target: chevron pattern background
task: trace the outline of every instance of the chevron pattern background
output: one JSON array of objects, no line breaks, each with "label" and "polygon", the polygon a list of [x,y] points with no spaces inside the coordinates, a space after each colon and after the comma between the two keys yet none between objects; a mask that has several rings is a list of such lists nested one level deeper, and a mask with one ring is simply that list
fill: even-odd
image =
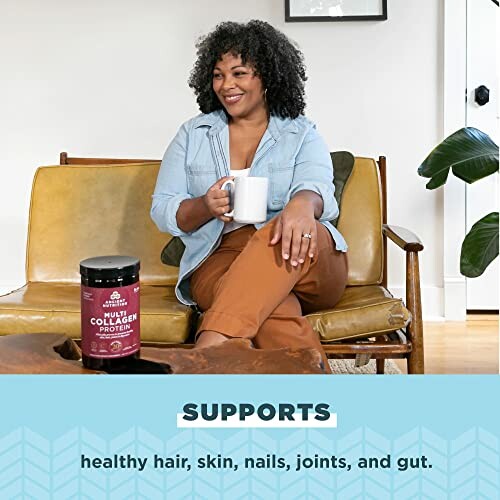
[{"label": "chevron pattern background", "polygon": [[[158,499],[300,499],[307,498],[330,499],[437,499],[457,500],[474,498],[491,500],[500,499],[500,454],[498,437],[479,427],[474,427],[453,439],[446,439],[421,426],[395,438],[389,438],[364,426],[346,434],[310,429],[265,431],[249,429],[236,429],[232,432],[224,431],[222,440],[220,431],[185,430],[166,441],[139,427],[134,427],[110,440],[101,437],[79,426],[52,440],[21,426],[14,431],[0,437],[0,499],[87,499],[91,500]],[[106,457],[115,454],[148,457],[148,464],[144,471],[107,469],[80,469],[80,454],[93,457]],[[298,452],[304,457],[336,455],[346,457],[353,467],[350,471],[338,469],[294,469]],[[285,457],[291,466],[289,471],[281,469],[250,469],[243,466],[245,457],[266,457],[267,453]],[[155,454],[163,457],[179,455],[188,458],[193,466],[190,470],[153,468],[152,461]],[[207,455],[232,457],[239,467],[207,470],[196,467],[196,460]],[[432,464],[432,469],[396,470],[395,461],[399,456],[418,457],[426,455]],[[385,457],[389,453],[392,458],[392,469],[359,469],[356,465],[359,457]]]}]

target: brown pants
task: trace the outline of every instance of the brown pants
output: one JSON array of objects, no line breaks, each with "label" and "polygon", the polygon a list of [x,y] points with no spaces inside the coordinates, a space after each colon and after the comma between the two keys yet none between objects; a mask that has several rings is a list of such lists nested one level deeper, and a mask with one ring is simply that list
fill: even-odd
[{"label": "brown pants", "polygon": [[347,279],[347,258],[345,253],[337,251],[329,231],[317,221],[317,255],[312,259],[307,256],[305,262],[295,267],[281,257],[281,241],[273,247],[269,244],[273,222],[257,230],[251,224],[224,235],[220,246],[192,275],[190,284],[192,296],[204,314],[198,333],[204,330],[217,331],[227,336],[252,339],[255,347],[267,349],[286,347],[310,347],[320,350],[325,364],[325,370],[329,372],[329,366],[318,336],[313,330],[307,319],[301,315],[333,307],[340,298],[345,288]]}]

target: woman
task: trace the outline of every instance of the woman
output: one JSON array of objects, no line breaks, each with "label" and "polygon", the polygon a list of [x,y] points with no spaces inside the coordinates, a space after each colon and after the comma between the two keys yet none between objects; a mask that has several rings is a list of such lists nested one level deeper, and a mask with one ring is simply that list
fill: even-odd
[{"label": "woman", "polygon": [[[326,371],[329,367],[318,337],[302,314],[332,307],[342,295],[347,279],[346,243],[338,231],[328,222],[338,216],[338,208],[333,193],[333,173],[329,152],[312,123],[303,116],[305,71],[301,52],[281,33],[265,22],[252,20],[246,24],[224,22],[198,43],[197,59],[188,84],[194,89],[202,114],[183,124],[165,153],[153,197],[151,215],[160,230],[181,237],[186,247],[180,266],[176,295],[183,304],[197,304],[204,313],[196,338],[198,348],[213,345],[235,337],[251,339],[256,348],[312,347],[321,351]],[[219,189],[224,181],[239,175],[265,176],[269,178],[267,222],[254,225],[237,224],[223,214],[230,212],[228,191]]]}]

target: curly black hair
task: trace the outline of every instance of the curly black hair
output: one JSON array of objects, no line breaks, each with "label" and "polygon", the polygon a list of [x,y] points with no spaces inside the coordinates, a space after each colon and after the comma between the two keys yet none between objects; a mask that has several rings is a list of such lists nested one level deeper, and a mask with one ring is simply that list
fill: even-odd
[{"label": "curly black hair", "polygon": [[247,23],[225,22],[218,24],[212,32],[197,41],[197,59],[191,72],[188,83],[194,90],[200,110],[205,114],[223,108],[212,87],[213,69],[224,54],[229,53],[241,57],[243,64],[249,64],[254,67],[256,75],[261,78],[263,86],[267,90],[266,97],[270,114],[286,117],[295,118],[303,113],[305,108],[304,83],[307,80],[302,52],[282,33],[264,21],[252,20]]}]

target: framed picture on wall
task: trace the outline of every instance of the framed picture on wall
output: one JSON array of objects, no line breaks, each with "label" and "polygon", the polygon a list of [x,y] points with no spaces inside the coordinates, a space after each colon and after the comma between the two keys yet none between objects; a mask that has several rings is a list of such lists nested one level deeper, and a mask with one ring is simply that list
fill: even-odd
[{"label": "framed picture on wall", "polygon": [[350,21],[387,20],[387,0],[285,0],[285,22]]}]

